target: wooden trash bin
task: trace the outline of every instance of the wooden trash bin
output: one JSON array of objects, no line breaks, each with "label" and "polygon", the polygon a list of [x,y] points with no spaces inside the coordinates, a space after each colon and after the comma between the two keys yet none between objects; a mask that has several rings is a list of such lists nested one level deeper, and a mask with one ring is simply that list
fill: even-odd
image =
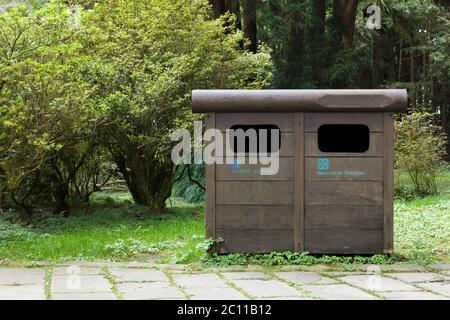
[{"label": "wooden trash bin", "polygon": [[252,128],[269,127],[278,129],[280,138],[279,157],[279,171],[273,175],[261,175],[257,169],[261,164],[207,164],[206,229],[208,238],[223,239],[216,247],[218,253],[240,252],[305,251],[316,254],[358,254],[393,253],[393,113],[404,111],[407,105],[407,90],[194,90],[192,99],[193,111],[207,114],[206,128],[215,128],[223,132],[231,128]]}]

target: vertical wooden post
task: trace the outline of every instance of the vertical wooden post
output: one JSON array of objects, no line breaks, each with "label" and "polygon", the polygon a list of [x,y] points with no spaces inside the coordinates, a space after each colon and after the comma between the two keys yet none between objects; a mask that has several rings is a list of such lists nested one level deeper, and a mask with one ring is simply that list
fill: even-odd
[{"label": "vertical wooden post", "polygon": [[294,121],[295,147],[295,162],[294,185],[294,247],[295,251],[304,251],[304,113],[295,113]]},{"label": "vertical wooden post", "polygon": [[[205,217],[206,231],[206,237],[209,238],[216,239],[216,217],[215,213],[216,205],[216,194],[215,190],[216,184],[216,164],[210,164],[206,166],[206,170],[205,174],[206,178],[206,213]],[[215,113],[208,113],[206,120],[206,129],[214,129],[216,125],[215,120]],[[217,251],[217,245],[210,249],[214,250],[212,251]],[[214,142],[209,142],[215,144],[216,142],[214,138]]]},{"label": "vertical wooden post", "polygon": [[393,113],[384,113],[384,168],[383,187],[384,199],[383,231],[383,250],[385,254],[393,254],[393,196],[394,180],[393,173],[393,144],[394,136]]}]

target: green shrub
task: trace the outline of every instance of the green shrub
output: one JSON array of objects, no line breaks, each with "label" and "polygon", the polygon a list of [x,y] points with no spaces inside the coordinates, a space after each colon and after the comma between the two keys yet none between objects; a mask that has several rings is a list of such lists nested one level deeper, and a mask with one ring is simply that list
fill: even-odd
[{"label": "green shrub", "polygon": [[399,120],[395,122],[395,168],[403,170],[406,174],[401,174],[396,176],[395,196],[406,198],[422,197],[428,195],[434,195],[438,193],[436,181],[436,172],[443,166],[444,162],[446,137],[442,132],[441,128],[432,123],[432,115],[428,113],[419,111],[405,115]]}]

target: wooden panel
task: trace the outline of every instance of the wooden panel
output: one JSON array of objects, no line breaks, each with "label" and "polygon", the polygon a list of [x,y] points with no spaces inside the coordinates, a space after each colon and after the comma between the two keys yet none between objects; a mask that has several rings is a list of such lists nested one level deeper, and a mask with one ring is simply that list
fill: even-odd
[{"label": "wooden panel", "polygon": [[[294,177],[294,157],[278,157],[279,163],[278,173],[271,175],[261,175],[260,168],[265,167],[270,167],[269,165],[253,164],[241,164],[237,165],[229,164],[216,164],[216,179],[219,181],[226,180],[224,181],[239,180],[264,180],[293,181]],[[232,160],[228,162],[233,161],[233,158],[228,158]],[[248,162],[248,158],[246,161]]]},{"label": "wooden panel", "polygon": [[384,253],[389,254],[393,253],[393,190],[394,186],[393,175],[393,141],[394,137],[393,116],[390,112],[384,115],[385,136],[384,137],[385,141],[384,168],[384,217],[383,243]]},{"label": "wooden panel", "polygon": [[[206,233],[206,237],[214,239],[216,238],[215,230],[216,226],[215,216],[216,198],[216,180],[215,182],[216,175],[215,164],[206,165],[205,173],[206,181],[206,192],[205,196],[206,200],[206,212],[205,217]],[[215,113],[208,113],[206,120],[206,129],[215,128]],[[217,248],[212,248],[213,251]]]},{"label": "wooden panel", "polygon": [[305,184],[305,205],[312,205],[340,204],[344,203],[346,204],[367,205],[382,205],[383,201],[383,186],[381,182],[310,182]]},{"label": "wooden panel", "polygon": [[305,133],[305,156],[334,156],[339,157],[350,156],[354,157],[369,156],[384,156],[384,137],[383,133],[370,133],[370,141],[369,148],[366,152],[362,153],[325,153],[320,151],[318,147],[318,133]]},{"label": "wooden panel", "polygon": [[324,124],[366,124],[369,128],[370,132],[383,132],[383,113],[305,113],[305,132],[317,132],[319,127]]},{"label": "wooden panel", "polygon": [[[279,154],[280,157],[293,157],[294,155],[295,138],[294,133],[281,133],[281,142]],[[227,155],[226,144],[225,140],[224,140],[223,151],[224,156],[231,157],[233,157],[234,153],[231,149]],[[225,132],[223,132],[223,140],[226,139]]]},{"label": "wooden panel", "polygon": [[383,157],[369,157],[365,158],[361,157],[358,158],[354,157],[344,157],[340,158],[336,157],[328,157],[328,170],[326,165],[318,170],[318,161],[323,161],[322,158],[315,157],[313,158],[309,157],[305,159],[305,179],[308,181],[349,181],[347,180],[356,181],[382,181],[383,177]]},{"label": "wooden panel", "polygon": [[329,229],[325,228],[319,229],[311,229],[305,228],[305,249],[309,252],[315,254],[367,254],[382,253],[383,249],[383,240],[381,230],[364,230],[352,228],[336,229]]},{"label": "wooden panel", "polygon": [[229,128],[234,125],[253,125],[257,124],[270,125],[275,125],[279,128],[281,132],[294,132],[293,114],[287,113],[224,113],[217,113],[216,116],[216,128],[222,131]]},{"label": "wooden panel", "polygon": [[223,229],[217,229],[217,236],[225,240],[219,244],[220,247],[218,251],[221,253],[242,252],[264,252],[293,250],[293,229],[281,230],[255,230]]},{"label": "wooden panel", "polygon": [[218,181],[216,184],[216,204],[241,205],[293,205],[293,182],[265,181]]},{"label": "wooden panel", "polygon": [[293,206],[245,206],[221,205],[216,207],[216,226],[220,229],[293,229],[293,217],[294,211]]},{"label": "wooden panel", "polygon": [[294,247],[295,251],[304,251],[304,178],[304,166],[305,162],[304,153],[304,113],[296,113],[295,116],[295,164],[294,203]]},{"label": "wooden panel", "polygon": [[383,205],[359,205],[337,204],[333,204],[331,205],[315,205],[307,206],[305,210],[305,226],[310,229],[333,228],[339,229],[340,228],[353,228],[377,230],[381,232],[383,224]]}]

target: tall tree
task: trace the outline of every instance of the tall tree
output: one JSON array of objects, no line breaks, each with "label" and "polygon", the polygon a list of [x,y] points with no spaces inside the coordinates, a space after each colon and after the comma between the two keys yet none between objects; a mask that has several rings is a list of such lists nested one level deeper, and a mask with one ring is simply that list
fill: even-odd
[{"label": "tall tree", "polygon": [[348,48],[352,46],[353,42],[353,37],[355,25],[355,21],[358,3],[358,0],[334,0],[334,4],[333,15],[334,25],[337,38],[340,43],[344,48]]},{"label": "tall tree", "polygon": [[244,37],[248,39],[250,42],[247,49],[252,52],[256,53],[257,49],[257,23],[256,19],[257,1],[255,0],[242,0],[243,24],[243,29]]},{"label": "tall tree", "polygon": [[323,80],[323,72],[324,64],[323,53],[326,48],[325,37],[326,9],[327,5],[326,6],[327,0],[317,0],[312,2],[313,9],[312,12],[313,15],[312,20],[312,25],[310,33],[312,64],[312,72],[313,82],[316,87],[321,87]]}]

